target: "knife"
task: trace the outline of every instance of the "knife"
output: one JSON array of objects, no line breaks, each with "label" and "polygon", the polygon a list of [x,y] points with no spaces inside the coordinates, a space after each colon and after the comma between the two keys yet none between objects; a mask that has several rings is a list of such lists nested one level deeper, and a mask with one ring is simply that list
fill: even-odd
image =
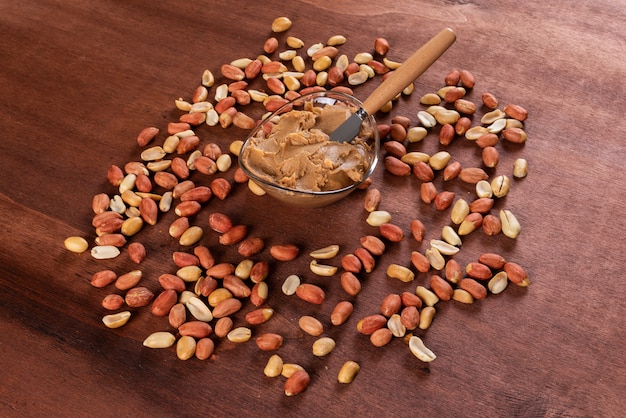
[{"label": "knife", "polygon": [[359,109],[330,134],[330,139],[339,142],[345,142],[350,141],[359,134],[362,122],[368,115],[372,115],[393,98],[431,66],[456,40],[456,33],[451,29],[446,27],[416,51],[405,61],[383,82],[370,94]]}]

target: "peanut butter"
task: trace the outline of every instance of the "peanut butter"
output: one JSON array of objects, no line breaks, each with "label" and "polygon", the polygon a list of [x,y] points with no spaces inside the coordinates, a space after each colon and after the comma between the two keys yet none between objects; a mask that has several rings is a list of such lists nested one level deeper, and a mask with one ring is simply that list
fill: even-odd
[{"label": "peanut butter", "polygon": [[267,135],[261,130],[251,138],[241,157],[250,171],[260,178],[283,187],[303,191],[328,191],[341,189],[361,180],[370,167],[369,146],[362,137],[358,137],[349,142],[337,142],[330,140],[329,135],[351,115],[350,108],[340,105],[322,107],[307,106],[304,110],[293,110],[281,115],[279,120]]}]

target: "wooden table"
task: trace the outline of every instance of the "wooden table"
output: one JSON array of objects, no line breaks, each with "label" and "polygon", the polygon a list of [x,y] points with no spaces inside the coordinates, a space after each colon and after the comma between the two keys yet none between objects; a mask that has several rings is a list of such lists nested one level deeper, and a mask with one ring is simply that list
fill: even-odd
[{"label": "wooden table", "polygon": [[[623,247],[625,227],[624,144],[626,2],[604,0],[569,3],[494,1],[461,2],[397,1],[389,5],[378,2],[295,1],[267,4],[235,0],[207,2],[22,2],[0,2],[1,112],[0,214],[4,222],[0,236],[0,416],[340,416],[621,416],[625,408],[624,323]],[[167,126],[182,114],[173,104],[179,96],[188,100],[208,68],[220,79],[220,65],[240,58],[257,56],[270,35],[273,18],[288,15],[294,23],[289,32],[277,35],[283,48],[286,35],[300,37],[308,46],[340,33],[349,40],[338,49],[349,56],[372,50],[375,37],[385,37],[392,47],[387,57],[398,62],[443,27],[453,27],[458,41],[415,84],[415,93],[398,101],[390,113],[376,116],[384,124],[396,115],[408,116],[416,125],[420,95],[442,88],[444,76],[453,68],[471,70],[478,82],[467,98],[479,104],[482,91],[493,92],[503,104],[516,103],[528,109],[525,145],[499,143],[501,162],[491,174],[510,174],[515,158],[526,158],[530,168],[528,178],[512,181],[511,193],[491,210],[510,209],[523,225],[519,238],[488,237],[479,230],[463,238],[462,249],[454,258],[464,265],[486,251],[497,252],[525,267],[533,284],[526,289],[511,284],[504,292],[468,305],[440,301],[432,327],[414,332],[438,355],[433,363],[422,363],[411,354],[401,337],[378,349],[355,330],[358,319],[377,312],[383,296],[427,286],[432,271],[407,284],[385,276],[385,267],[394,262],[410,267],[410,252],[428,249],[410,236],[408,225],[415,218],[426,223],[428,239],[437,237],[450,216],[421,201],[416,177],[394,178],[379,165],[371,183],[382,191],[382,206],[407,233],[402,243],[389,243],[374,272],[360,275],[364,289],[353,299],[344,293],[337,278],[316,277],[309,271],[310,251],[331,244],[340,244],[341,254],[329,264],[358,247],[360,236],[379,232],[366,224],[362,190],[340,203],[316,210],[289,208],[236,184],[227,200],[212,199],[195,221],[205,228],[204,241],[222,261],[235,263],[241,260],[234,247],[220,247],[206,220],[209,212],[222,211],[250,227],[250,234],[265,239],[266,249],[254,259],[271,261],[269,305],[277,311],[265,325],[253,327],[253,338],[263,332],[280,332],[285,342],[277,352],[286,362],[302,364],[312,376],[307,391],[290,399],[283,394],[284,377],[268,378],[262,372],[270,353],[260,351],[253,341],[239,345],[217,337],[214,359],[179,361],[174,349],[147,349],[141,343],[152,331],[171,330],[165,318],[152,317],[148,308],[136,309],[128,325],[111,331],[102,324],[101,299],[115,288],[96,289],[89,284],[93,273],[109,267],[120,274],[139,267],[144,273],[143,284],[158,292],[158,275],[177,271],[171,253],[183,249],[167,232],[175,214],[163,214],[158,223],[128,240],[143,242],[149,256],[138,266],[129,260],[125,248],[117,259],[96,261],[87,252],[77,256],[62,246],[67,236],[84,236],[93,246],[91,199],[97,192],[116,193],[105,177],[108,167],[138,160],[137,132],[150,125],[162,129],[154,143],[164,140]],[[337,348],[325,358],[311,355],[312,338],[297,328],[300,315],[314,315],[326,325],[325,334],[337,340]],[[281,293],[280,284],[291,273],[326,289],[326,301],[319,307]],[[226,151],[232,141],[245,138],[246,130],[204,126],[196,130],[204,142],[216,142]],[[461,137],[446,149],[465,166],[481,166],[479,149]],[[344,298],[354,301],[355,311],[347,323],[336,328],[328,322],[333,305]],[[299,245],[301,254],[294,262],[273,262],[267,248],[283,242]],[[337,384],[337,371],[346,360],[358,361],[362,370],[350,385]],[[440,149],[435,129],[422,143],[410,144],[408,149],[432,153]],[[444,185],[435,181],[471,201],[474,188],[459,181]],[[381,81],[379,77],[354,90],[363,99]],[[251,304],[245,304],[234,323],[240,326]],[[232,180],[234,168],[219,176]]]}]

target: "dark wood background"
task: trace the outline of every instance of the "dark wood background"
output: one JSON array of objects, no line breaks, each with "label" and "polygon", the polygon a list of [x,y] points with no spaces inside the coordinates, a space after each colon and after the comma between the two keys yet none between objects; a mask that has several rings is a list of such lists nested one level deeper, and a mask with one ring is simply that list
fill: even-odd
[{"label": "dark wood background", "polygon": [[[316,416],[323,415],[400,416],[620,416],[625,408],[626,370],[624,363],[624,237],[625,229],[624,145],[626,2],[607,0],[568,2],[463,1],[255,2],[234,0],[149,2],[79,1],[0,1],[0,156],[0,416]],[[197,220],[204,223],[209,210],[224,211],[271,244],[294,241],[303,252],[293,263],[273,263],[270,304],[278,313],[258,331],[271,330],[286,336],[279,354],[287,361],[303,364],[312,375],[311,386],[300,396],[286,398],[282,378],[266,378],[262,371],[269,354],[259,351],[253,342],[241,345],[218,341],[214,360],[177,360],[174,349],[150,350],[140,344],[150,332],[168,328],[166,320],[153,318],[146,309],[138,310],[128,325],[113,331],[102,326],[101,298],[112,289],[95,289],[88,283],[93,272],[110,267],[121,273],[136,267],[124,253],[116,260],[97,262],[87,254],[77,255],[64,250],[63,239],[78,234],[93,242],[91,199],[95,193],[115,191],[106,181],[107,167],[139,159],[136,135],[144,126],[164,127],[179,116],[173,99],[190,96],[206,68],[218,75],[221,63],[260,54],[274,17],[289,16],[294,24],[289,33],[311,44],[341,33],[349,40],[340,50],[350,55],[372,48],[376,36],[389,39],[392,59],[401,60],[444,26],[453,27],[459,38],[453,47],[417,81],[415,95],[398,103],[391,114],[416,118],[420,95],[438,89],[451,68],[471,70],[478,82],[469,99],[479,101],[481,91],[493,91],[503,103],[515,102],[529,109],[525,146],[499,145],[503,157],[497,173],[508,173],[515,157],[529,160],[530,176],[514,183],[510,194],[497,208],[510,208],[522,222],[523,231],[516,241],[477,233],[467,237],[457,258],[464,264],[485,251],[496,251],[526,267],[533,284],[525,289],[511,285],[504,293],[467,306],[455,302],[439,303],[433,327],[419,334],[439,358],[427,365],[414,358],[400,339],[376,349],[354,329],[359,317],[376,312],[384,295],[427,283],[428,275],[420,274],[409,286],[385,277],[384,269],[391,261],[409,265],[409,252],[426,248],[409,238],[390,247],[373,273],[364,278],[364,290],[355,300],[355,312],[346,326],[326,328],[339,344],[329,357],[317,360],[309,352],[314,338],[302,335],[296,323],[301,314],[314,314],[327,323],[333,304],[346,297],[335,278],[315,278],[308,271],[308,251],[330,244],[341,244],[342,255],[357,247],[359,236],[375,231],[366,224],[360,191],[340,203],[317,210],[291,209],[239,186],[225,202],[212,201]],[[414,178],[392,178],[379,166],[374,175],[374,186],[382,189],[384,208],[407,230],[410,219],[423,219],[432,238],[448,218],[419,201],[419,182]],[[158,290],[157,275],[175,270],[170,253],[178,248],[166,233],[173,216],[163,216],[161,222],[133,238],[148,247],[144,284]],[[280,294],[280,282],[293,272],[327,289],[327,301],[319,308]],[[246,131],[201,128],[201,137],[227,147],[232,140],[245,138]],[[363,369],[351,385],[336,383],[337,370],[345,360],[357,360]],[[468,164],[480,164],[476,148],[460,139],[449,148],[454,157]],[[205,238],[222,260],[237,261],[235,249],[220,249],[209,232]],[[438,149],[435,135],[413,148],[431,153]],[[362,99],[379,82],[373,81],[354,91]],[[454,189],[460,197],[472,189],[457,183]],[[270,259],[266,249],[258,258]]]}]

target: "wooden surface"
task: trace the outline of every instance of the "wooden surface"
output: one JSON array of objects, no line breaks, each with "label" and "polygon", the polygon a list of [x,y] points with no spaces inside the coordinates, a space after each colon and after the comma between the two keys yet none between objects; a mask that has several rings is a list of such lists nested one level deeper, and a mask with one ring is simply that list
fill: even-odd
[{"label": "wooden surface", "polygon": [[[470,2],[396,1],[385,5],[379,1],[341,2],[333,1],[253,2],[235,0],[206,2],[0,1],[0,123],[2,127],[0,180],[0,416],[340,416],[621,416],[625,408],[626,370],[624,363],[624,242],[626,189],[624,185],[625,34],[626,2],[607,0],[552,3],[481,0]],[[377,115],[382,123],[394,115],[407,115],[416,123],[420,95],[441,88],[445,74],[452,68],[471,70],[478,82],[468,98],[478,103],[482,91],[492,91],[505,103],[514,102],[529,109],[526,145],[499,144],[502,159],[495,173],[510,173],[514,158],[525,157],[531,166],[528,178],[513,182],[511,193],[493,209],[510,208],[518,217],[524,230],[516,240],[475,233],[465,238],[458,260],[464,265],[485,251],[497,252],[525,267],[533,283],[527,289],[511,285],[503,293],[469,305],[440,301],[433,326],[419,333],[438,358],[428,365],[417,360],[399,338],[378,349],[354,328],[359,318],[377,311],[383,296],[427,285],[429,274],[419,274],[410,285],[385,277],[385,267],[393,262],[410,266],[410,251],[426,249],[407,234],[409,221],[418,217],[426,224],[429,238],[435,238],[449,215],[420,202],[417,178],[393,178],[379,165],[372,180],[383,194],[382,206],[407,233],[401,244],[391,244],[372,274],[362,276],[364,289],[355,299],[354,315],[343,327],[330,327],[328,317],[335,303],[347,297],[336,278],[316,278],[308,271],[309,250],[338,243],[344,255],[357,247],[359,236],[378,232],[364,222],[363,193],[358,191],[341,203],[317,210],[287,208],[237,185],[226,201],[211,200],[196,221],[206,228],[205,241],[222,261],[239,262],[235,248],[220,248],[205,222],[209,211],[224,211],[271,244],[290,242],[300,245],[302,255],[292,263],[272,263],[270,306],[277,310],[273,319],[253,332],[274,331],[286,337],[279,353],[285,361],[302,364],[311,374],[311,384],[303,394],[289,399],[283,393],[283,378],[265,378],[262,370],[270,353],[261,352],[252,341],[239,346],[216,338],[215,359],[178,361],[174,348],[160,350],[143,348],[142,341],[150,332],[170,329],[165,318],[154,318],[146,308],[136,310],[127,326],[113,331],[103,327],[101,299],[115,288],[97,289],[89,284],[92,273],[108,267],[120,273],[136,268],[124,251],[118,259],[97,262],[87,253],[76,255],[64,249],[62,240],[71,235],[84,236],[93,244],[91,201],[93,194],[116,192],[106,181],[107,168],[140,158],[135,136],[145,126],[161,127],[160,142],[168,123],[180,117],[173,99],[190,97],[206,68],[219,75],[220,64],[260,54],[274,17],[289,16],[295,24],[287,35],[299,36],[308,45],[342,33],[349,41],[339,49],[350,56],[372,48],[375,37],[386,37],[391,45],[390,58],[399,62],[441,28],[451,26],[459,35],[456,44],[417,81],[415,94],[398,102],[390,115]],[[174,216],[171,212],[130,240],[145,244],[149,256],[141,265],[145,285],[158,292],[158,274],[176,271],[170,254],[179,248],[166,231]],[[315,338],[303,335],[296,323],[302,314],[316,315],[327,325],[326,333],[337,340],[337,349],[326,358],[314,358],[309,349]],[[326,289],[327,301],[318,307],[280,293],[279,286],[292,272]],[[199,136],[227,148],[231,141],[245,138],[245,130],[202,127]],[[448,150],[466,166],[481,164],[476,146],[458,138]],[[362,370],[351,385],[338,385],[336,374],[345,360],[359,361]],[[436,133],[410,149],[432,153],[438,150]],[[446,187],[469,199],[472,188],[457,182]],[[378,78],[354,91],[362,99],[379,83]],[[270,259],[267,249],[256,259]]]}]

